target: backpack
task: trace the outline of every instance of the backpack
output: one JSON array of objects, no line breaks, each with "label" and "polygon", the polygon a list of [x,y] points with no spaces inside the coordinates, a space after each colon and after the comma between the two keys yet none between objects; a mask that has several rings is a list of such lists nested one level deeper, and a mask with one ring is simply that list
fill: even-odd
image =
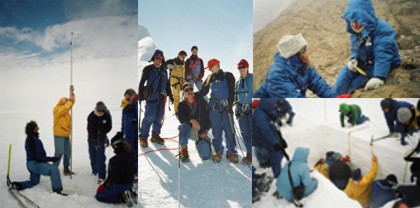
[{"label": "backpack", "polygon": [[305,189],[305,187],[301,180],[299,185],[295,187],[292,180],[291,173],[291,162],[292,164],[291,160],[288,165],[288,175],[290,184],[292,188],[293,199],[293,203],[298,207],[303,207],[303,205],[298,201],[300,200],[304,197]]},{"label": "backpack", "polygon": [[203,160],[207,160],[211,158],[212,156],[211,142],[210,141],[208,137],[204,139],[200,138],[196,141],[196,147],[200,157]]}]

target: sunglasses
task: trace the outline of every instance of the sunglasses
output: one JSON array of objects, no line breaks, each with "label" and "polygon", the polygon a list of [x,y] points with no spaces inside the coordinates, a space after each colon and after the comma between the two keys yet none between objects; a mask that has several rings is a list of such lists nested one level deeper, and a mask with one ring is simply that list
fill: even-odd
[{"label": "sunglasses", "polygon": [[194,90],[192,88],[188,88],[184,90],[184,92],[188,92],[186,93],[191,92]]},{"label": "sunglasses", "polygon": [[248,67],[245,66],[239,66],[238,69],[244,69]]}]

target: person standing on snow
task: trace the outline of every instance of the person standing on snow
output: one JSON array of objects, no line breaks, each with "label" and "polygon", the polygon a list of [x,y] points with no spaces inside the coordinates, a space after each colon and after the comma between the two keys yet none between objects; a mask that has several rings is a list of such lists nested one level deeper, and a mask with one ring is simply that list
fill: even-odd
[{"label": "person standing on snow", "polygon": [[238,63],[237,66],[240,73],[240,77],[235,86],[236,93],[235,104],[236,102],[235,109],[235,115],[238,121],[241,133],[244,140],[247,153],[245,158],[241,161],[245,164],[252,164],[252,108],[251,103],[252,105],[253,89],[253,74],[248,72],[249,64],[245,59],[241,59]]},{"label": "person standing on snow", "polygon": [[89,153],[92,171],[93,176],[98,174],[98,183],[102,183],[105,178],[106,173],[106,169],[105,160],[106,160],[105,153],[105,146],[107,139],[108,141],[107,134],[112,128],[112,119],[110,113],[103,102],[99,101],[94,109],[88,116],[87,120],[88,142]]},{"label": "person standing on snow", "polygon": [[[124,120],[122,122],[122,126],[124,127],[123,132],[122,131],[124,137],[127,141],[132,147],[137,147],[138,125],[138,96],[135,90],[130,88],[125,91],[124,95],[126,99],[129,103],[126,110],[125,115],[122,116]],[[138,148],[131,148],[131,152],[134,159],[133,164],[133,165],[137,170],[138,164]]]},{"label": "person standing on snow", "polygon": [[[280,130],[277,130],[274,123],[278,120],[279,114],[277,111],[279,103],[279,99],[269,98],[263,98],[259,100],[259,104],[255,109],[252,117],[253,129],[253,133],[252,146],[260,148],[259,154],[256,151],[256,155],[264,153],[264,156],[268,158],[269,164],[272,168],[273,173],[275,178],[279,176],[282,170],[281,167],[281,161],[285,153],[284,149],[287,148],[287,145],[281,134]],[[259,160],[260,164],[263,162]]]},{"label": "person standing on snow", "polygon": [[177,57],[173,59],[168,60],[166,63],[167,66],[170,70],[170,76],[169,81],[172,88],[172,92],[174,100],[174,105],[175,115],[178,116],[178,107],[180,100],[180,93],[182,93],[182,86],[185,81],[185,61],[184,61],[187,55],[187,53],[183,50],[179,52]]},{"label": "person standing on snow", "polygon": [[208,76],[202,89],[199,91],[201,96],[206,96],[211,88],[210,97],[208,105],[209,109],[209,114],[214,138],[212,142],[215,151],[212,159],[215,163],[219,163],[223,154],[222,135],[223,131],[226,139],[226,148],[227,146],[226,157],[233,163],[237,163],[238,161],[234,131],[233,126],[233,112],[232,108],[235,97],[235,79],[232,73],[223,71],[220,67],[220,61],[216,59],[210,59],[206,68],[210,70],[212,74]]},{"label": "person standing on snow", "polygon": [[99,185],[95,198],[99,201],[109,203],[126,203],[130,208],[137,200],[137,194],[132,190],[133,184],[134,174],[136,171],[133,165],[134,158],[132,157],[130,144],[123,138],[123,132],[118,132],[111,140],[111,145],[114,150],[115,155],[109,160],[108,171],[108,176],[103,184]]},{"label": "person standing on snow", "polygon": [[[409,144],[405,141],[405,136],[406,138],[407,134],[411,135],[416,131],[419,129],[420,121],[420,112],[416,111],[415,107],[414,106],[410,108],[404,107],[400,108],[397,112],[398,121],[402,123],[403,124],[401,134],[401,145],[405,145]],[[418,145],[416,149],[416,152],[420,152],[420,146]]]},{"label": "person standing on snow", "polygon": [[347,123],[350,123],[350,127],[352,127],[356,125],[359,125],[365,122],[365,121],[369,121],[369,118],[366,116],[362,114],[362,110],[361,109],[358,105],[354,104],[350,104],[342,103],[340,106],[339,113],[340,111],[340,117],[341,127],[345,127],[345,125],[344,120],[346,116],[348,118]]},{"label": "person standing on snow", "polygon": [[[207,133],[211,126],[209,116],[208,108],[207,103],[204,99],[198,92],[194,93],[193,87],[190,83],[186,82],[182,87],[184,95],[184,100],[180,102],[178,112],[179,112],[178,117],[180,124],[178,128],[179,132],[179,145],[181,146],[181,150],[179,154],[182,162],[189,162],[188,145],[188,138],[196,138],[207,141],[208,140]],[[210,148],[210,141],[208,147]]]},{"label": "person standing on snow", "polygon": [[389,174],[387,177],[381,180],[376,180],[372,183],[372,187],[371,198],[372,198],[371,205],[372,208],[377,208],[382,207],[387,203],[392,200],[396,199],[397,193],[397,192],[395,188],[398,184],[398,180],[394,174]]},{"label": "person standing on snow", "polygon": [[403,132],[403,126],[405,125],[398,121],[397,116],[397,111],[401,108],[405,107],[406,108],[411,108],[414,106],[411,104],[406,102],[400,101],[395,100],[391,98],[384,98],[380,103],[383,112],[386,120],[389,131],[389,133],[386,137],[398,137],[398,133],[402,134],[401,135],[401,144],[406,146],[407,142],[405,140],[405,136]]},{"label": "person standing on snow", "polygon": [[318,73],[309,61],[309,52],[307,49],[308,43],[300,33],[296,35],[286,35],[282,37],[277,46],[279,51],[274,54],[274,62],[269,70],[265,81],[258,90],[254,93],[254,97],[259,98],[299,98],[306,97],[306,91],[309,89],[319,97],[328,98],[334,98],[338,96],[335,92]]},{"label": "person standing on snow", "polygon": [[72,84],[70,87],[70,98],[63,97],[59,100],[53,110],[54,124],[53,130],[54,134],[55,156],[59,159],[53,163],[57,168],[60,163],[62,156],[64,155],[63,163],[64,167],[63,172],[65,176],[70,176],[68,175],[76,174],[69,169],[70,164],[71,152],[70,140],[71,128],[72,124],[71,123],[71,117],[70,112],[75,102],[74,88]]},{"label": "person standing on snow", "polygon": [[370,0],[349,0],[347,7],[342,17],[346,22],[346,29],[350,36],[350,59],[347,65],[343,66],[336,80],[335,91],[339,94],[352,93],[357,89],[365,86],[365,90],[372,90],[384,84],[390,70],[399,67],[401,62],[396,41],[395,33],[391,26],[384,20],[376,17],[373,5]]},{"label": "person standing on snow", "polygon": [[[152,127],[152,133],[151,142],[163,145],[165,141],[160,136],[162,125],[162,121],[164,114],[166,98],[168,95],[172,104],[174,100],[168,79],[168,75],[166,70],[163,64],[165,61],[163,53],[161,50],[156,50],[153,55],[151,59],[154,63],[147,66],[143,69],[143,73],[139,85],[139,89],[140,101],[145,100],[146,102],[144,117],[141,123],[140,132],[140,146],[144,148],[148,147],[148,143],[147,139],[149,135],[150,128]],[[147,80],[147,84],[145,87],[144,85]],[[144,97],[144,94],[147,94],[147,97]]]},{"label": "person standing on snow", "polygon": [[198,57],[198,47],[196,46],[192,46],[191,51],[192,53],[190,57],[186,60],[185,65],[185,75],[186,81],[190,83],[192,86],[196,86],[198,90],[201,90],[203,84],[202,79],[204,76],[204,66],[203,61],[202,59]]},{"label": "person standing on snow", "polygon": [[25,131],[27,137],[25,141],[25,146],[27,161],[27,168],[30,173],[30,180],[21,182],[10,182],[10,180],[6,181],[9,188],[18,190],[18,191],[30,188],[40,183],[40,175],[49,176],[51,181],[51,185],[53,192],[66,196],[61,191],[63,190],[62,183],[60,173],[57,166],[47,163],[50,162],[55,162],[60,158],[54,157],[47,157],[42,141],[39,138],[39,127],[35,121],[31,121],[26,124]]},{"label": "person standing on snow", "polygon": [[291,201],[295,200],[293,194],[292,190],[291,183],[289,179],[289,170],[290,168],[290,173],[293,184],[296,187],[303,183],[304,187],[304,197],[308,196],[313,193],[316,189],[319,181],[315,178],[311,178],[310,173],[310,169],[307,163],[308,158],[309,154],[309,148],[297,147],[294,153],[292,160],[286,163],[283,168],[282,172],[276,183],[276,185],[279,195],[283,196],[286,200]]},{"label": "person standing on snow", "polygon": [[359,202],[359,204],[363,207],[369,207],[369,205],[371,201],[371,194],[372,186],[371,186],[376,177],[377,173],[377,157],[374,155],[372,155],[372,166],[370,172],[362,176],[361,172],[362,171],[358,168],[352,171],[352,178],[350,179],[349,180],[347,185],[344,191],[347,195],[348,197],[353,199]]}]

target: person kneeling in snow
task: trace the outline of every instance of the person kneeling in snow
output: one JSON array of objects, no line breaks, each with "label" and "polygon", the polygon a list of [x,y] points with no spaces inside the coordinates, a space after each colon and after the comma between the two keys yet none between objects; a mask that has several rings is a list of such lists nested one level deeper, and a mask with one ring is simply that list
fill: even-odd
[{"label": "person kneeling in snow", "polygon": [[[402,124],[399,120],[398,122],[397,114],[398,110],[405,107],[407,108],[411,108],[414,106],[413,105],[407,102],[402,101],[398,101],[391,98],[384,98],[380,103],[382,109],[387,123],[388,128],[390,133],[386,136],[389,137],[398,137],[398,132],[402,135],[404,135],[403,128],[404,124]],[[401,138],[401,142],[402,146],[407,144],[405,141],[405,136],[402,136]]]},{"label": "person kneeling in snow", "polygon": [[359,105],[342,103],[340,106],[339,113],[340,111],[340,118],[341,126],[345,128],[344,117],[346,117],[348,118],[347,123],[350,123],[351,125],[350,127],[364,123],[365,121],[369,121],[369,118],[366,116],[362,114],[362,109],[358,106]]},{"label": "person kneeling in snow", "polygon": [[[207,133],[211,126],[209,116],[208,108],[207,103],[204,99],[198,92],[194,93],[193,86],[187,82],[183,84],[182,89],[185,99],[179,103],[178,108],[178,118],[181,123],[178,128],[179,132],[179,144],[181,148],[179,155],[182,162],[189,162],[188,145],[188,139],[191,137],[196,143],[199,154],[202,159],[205,160],[209,159],[211,156],[211,147],[210,142],[207,136]],[[201,144],[202,142],[204,142],[202,147]]]},{"label": "person kneeling in snow", "polygon": [[279,194],[289,201],[293,201],[295,197],[294,196],[292,190],[291,183],[289,179],[289,167],[290,169],[290,173],[293,184],[296,187],[300,185],[304,185],[304,197],[308,196],[313,193],[316,189],[319,181],[315,178],[311,178],[310,174],[310,170],[307,162],[309,154],[309,148],[299,147],[295,151],[292,160],[286,163],[283,168],[282,172],[276,184]]},{"label": "person kneeling in snow", "polygon": [[63,190],[61,178],[60,173],[57,166],[47,163],[58,161],[58,157],[47,157],[42,141],[39,138],[39,127],[35,121],[30,121],[25,128],[25,132],[27,136],[25,143],[26,154],[27,158],[27,168],[30,173],[30,180],[21,182],[10,182],[10,180],[6,181],[10,189],[23,190],[29,188],[31,188],[39,183],[41,175],[50,176],[51,184],[53,192],[63,195],[61,192]]},{"label": "person kneeling in snow", "polygon": [[338,94],[352,93],[357,89],[365,85],[365,90],[372,90],[384,84],[390,70],[398,67],[401,62],[398,52],[398,46],[395,40],[395,33],[390,25],[384,20],[376,17],[374,9],[370,0],[350,0],[342,17],[346,22],[346,29],[350,34],[350,59],[347,65],[342,68],[337,78],[335,89]]},{"label": "person kneeling in snow", "polygon": [[333,156],[334,162],[329,167],[329,178],[334,185],[341,190],[343,190],[346,188],[348,181],[351,176],[351,170],[349,166],[344,162],[341,159],[342,157],[340,153],[334,152],[332,158]]},{"label": "person kneeling in snow", "polygon": [[377,174],[377,158],[374,154],[372,157],[372,166],[370,172],[363,176],[362,177],[361,170],[358,168],[352,171],[352,178],[350,179],[349,180],[347,185],[344,191],[347,195],[349,197],[359,202],[362,207],[368,207],[371,201],[371,194],[372,186],[371,186]]},{"label": "person kneeling in snow", "polygon": [[335,92],[318,73],[313,66],[311,66],[309,59],[309,52],[307,48],[308,43],[301,34],[297,35],[286,35],[282,37],[278,45],[277,44],[278,50],[274,56],[274,63],[270,68],[267,75],[266,80],[256,92],[255,91],[254,97],[259,98],[287,98],[306,97],[306,91],[309,89],[319,97],[330,98],[334,98],[338,96]]},{"label": "person kneeling in snow", "polygon": [[383,206],[390,201],[396,199],[397,193],[395,188],[399,182],[394,174],[389,174],[387,177],[381,180],[375,180],[372,184],[372,193],[371,191],[372,200],[371,204],[372,208],[378,208]]},{"label": "person kneeling in snow", "polygon": [[[400,108],[397,112],[398,121],[402,123],[403,124],[401,134],[401,145],[405,145],[409,144],[405,141],[405,137],[408,135],[407,134],[411,135],[416,131],[419,129],[420,119],[420,112],[416,111],[417,110],[413,107],[409,108],[403,107],[404,108]],[[418,145],[415,152],[420,153],[420,149]]]},{"label": "person kneeling in snow", "polygon": [[119,131],[111,140],[111,145],[114,150],[115,155],[109,160],[108,171],[108,176],[103,184],[99,185],[95,198],[99,201],[109,203],[121,203],[125,202],[128,206],[132,206],[136,202],[137,198],[137,194],[132,190],[135,169],[133,165],[133,158],[131,154],[131,147],[129,143],[123,138],[123,134]]}]

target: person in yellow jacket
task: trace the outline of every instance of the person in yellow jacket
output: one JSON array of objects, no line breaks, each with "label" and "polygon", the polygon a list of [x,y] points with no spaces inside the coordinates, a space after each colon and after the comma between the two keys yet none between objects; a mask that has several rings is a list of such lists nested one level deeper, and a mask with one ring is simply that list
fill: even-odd
[{"label": "person in yellow jacket", "polygon": [[72,84],[70,87],[70,97],[68,98],[64,97],[60,98],[60,99],[56,105],[53,110],[54,124],[54,129],[53,127],[55,150],[55,156],[59,159],[52,164],[58,167],[60,163],[62,156],[64,155],[63,163],[64,167],[63,173],[68,176],[74,174],[69,168],[71,155],[70,146],[71,123],[70,111],[73,106],[75,102],[74,88]]},{"label": "person in yellow jacket", "polygon": [[370,172],[369,172],[363,176],[361,174],[361,170],[358,168],[352,171],[352,178],[350,178],[348,183],[344,191],[347,195],[349,197],[357,201],[364,207],[369,207],[369,206],[371,199],[371,185],[375,179],[377,174],[377,158],[374,154],[372,157],[372,166]]},{"label": "person in yellow jacket", "polygon": [[173,59],[171,59],[166,62],[167,66],[170,70],[170,83],[174,100],[174,105],[175,113],[178,117],[178,106],[181,99],[180,95],[182,86],[185,81],[185,59],[187,55],[187,53],[183,50],[179,52],[177,57]]}]

